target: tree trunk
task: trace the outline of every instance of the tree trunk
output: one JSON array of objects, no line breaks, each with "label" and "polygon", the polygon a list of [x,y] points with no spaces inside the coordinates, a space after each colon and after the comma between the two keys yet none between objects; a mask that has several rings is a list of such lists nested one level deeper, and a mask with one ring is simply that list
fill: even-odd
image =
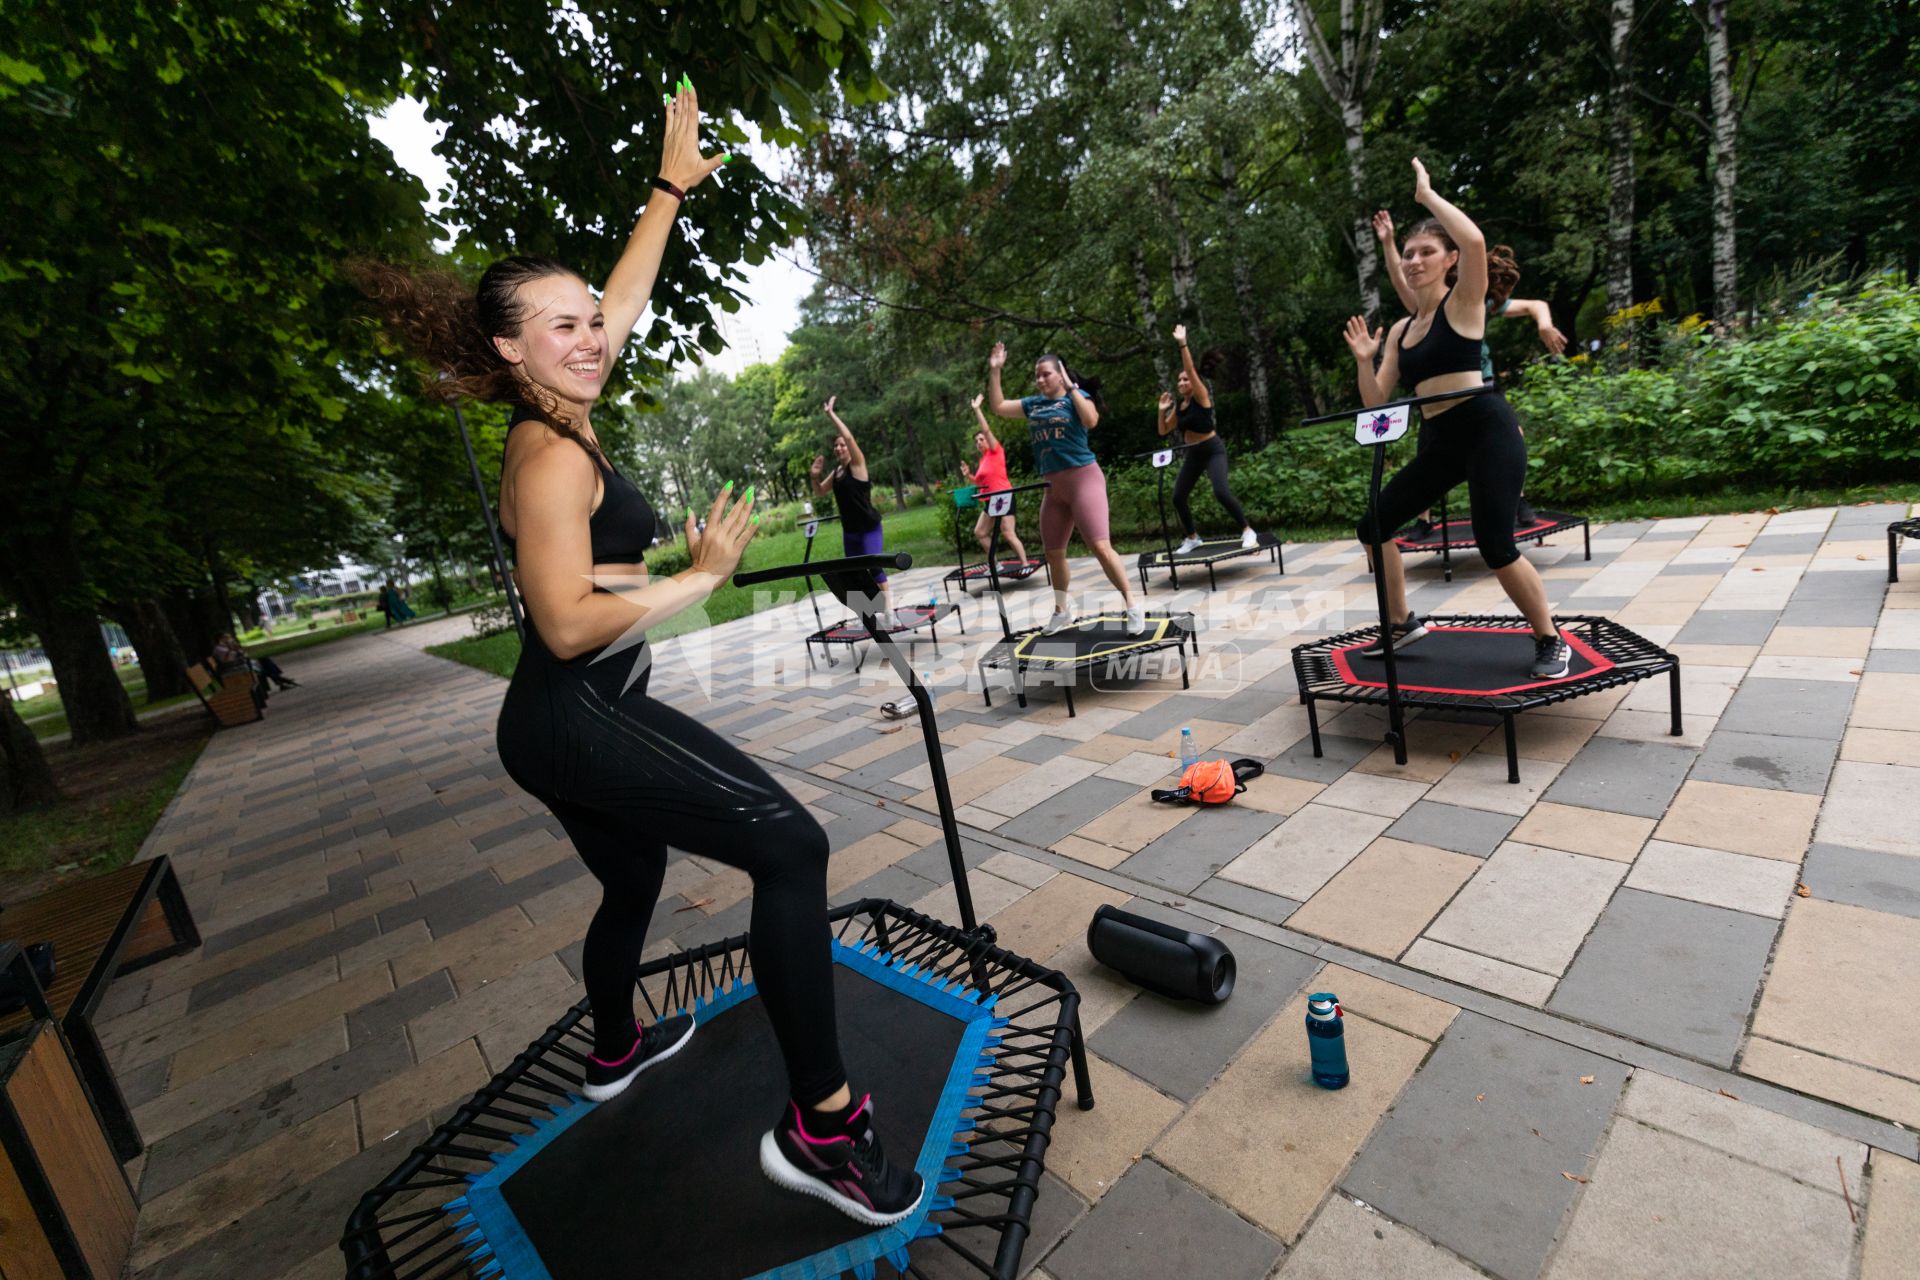
[{"label": "tree trunk", "polygon": [[1607,240],[1606,292],[1608,312],[1619,312],[1633,304],[1632,249],[1635,215],[1635,181],[1633,91],[1630,39],[1635,17],[1635,0],[1611,0],[1611,64],[1609,135],[1610,157],[1610,195]]},{"label": "tree trunk", "polygon": [[38,741],[18,714],[10,694],[0,692],[0,814],[6,814],[35,805],[52,803],[60,798],[58,787]]},{"label": "tree trunk", "polygon": [[1197,271],[1190,239],[1169,183],[1163,179],[1153,182],[1153,195],[1161,217],[1171,233],[1170,275],[1177,321],[1199,325],[1201,318],[1198,313],[1197,294]]},{"label": "tree trunk", "polygon": [[1338,62],[1314,17],[1309,0],[1292,0],[1292,12],[1304,55],[1339,110],[1348,165],[1353,214],[1350,232],[1363,311],[1370,322],[1378,319],[1377,254],[1366,193],[1364,132],[1365,98],[1377,63],[1383,0],[1340,0],[1340,54]]},{"label": "tree trunk", "polygon": [[212,601],[217,613],[215,630],[218,635],[234,630],[233,611],[226,584],[224,568],[212,540],[208,538],[203,541],[206,562],[212,584]]},{"label": "tree trunk", "polygon": [[1136,244],[1132,252],[1132,264],[1137,301],[1140,308],[1143,323],[1148,333],[1157,388],[1171,388],[1173,384],[1166,348],[1165,335],[1161,330],[1161,320],[1154,304],[1150,278],[1143,248]]},{"label": "tree trunk", "polygon": [[1736,240],[1734,198],[1737,180],[1737,109],[1733,99],[1727,24],[1728,0],[1706,0],[1706,39],[1713,123],[1711,158],[1713,193],[1712,259],[1715,320],[1723,329],[1733,327],[1738,319]]},{"label": "tree trunk", "polygon": [[204,661],[210,654],[218,635],[213,625],[214,611],[208,603],[205,587],[176,589],[160,600],[159,604],[187,661],[193,663]]},{"label": "tree trunk", "polygon": [[48,656],[69,724],[73,744],[113,739],[137,728],[133,707],[110,659],[98,614],[91,603],[71,593],[88,579],[70,534],[61,530],[11,539],[8,550],[20,553],[13,563],[5,566],[5,587]]},{"label": "tree trunk", "polygon": [[[1266,357],[1266,335],[1250,266],[1250,256],[1236,241],[1233,245],[1231,273],[1236,304],[1246,343],[1247,376],[1252,405],[1253,425],[1257,444],[1264,448],[1272,434],[1272,414]],[[1237,164],[1230,153],[1222,157],[1223,210],[1230,225],[1238,229],[1241,221],[1237,183]]]},{"label": "tree trunk", "polygon": [[150,704],[192,691],[184,670],[187,662],[179,641],[160,606],[154,600],[133,600],[110,606],[109,613],[125,631],[136,653],[146,685],[146,702]]}]

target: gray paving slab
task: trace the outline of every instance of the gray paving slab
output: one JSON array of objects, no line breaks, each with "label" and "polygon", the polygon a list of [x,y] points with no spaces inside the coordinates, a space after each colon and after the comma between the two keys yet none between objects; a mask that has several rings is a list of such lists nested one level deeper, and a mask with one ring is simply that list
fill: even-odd
[{"label": "gray paving slab", "polygon": [[1117,869],[1121,874],[1183,892],[1190,892],[1282,823],[1284,815],[1248,808],[1218,806],[1201,809],[1121,863]]},{"label": "gray paving slab", "polygon": [[1549,599],[1556,602],[1556,612],[1562,615],[1610,615],[1619,611],[1631,603],[1633,597],[1621,596],[1579,596],[1572,594],[1582,583],[1578,580],[1568,580],[1563,591],[1555,589],[1561,585],[1552,581],[1547,581]]},{"label": "gray paving slab", "polygon": [[1839,742],[1829,739],[1753,733],[1719,729],[1709,739],[1691,776],[1696,780],[1823,795],[1839,749]]},{"label": "gray paving slab", "polygon": [[1137,1162],[1106,1194],[1064,1242],[1045,1258],[1044,1269],[1058,1280],[1161,1280],[1164,1276],[1205,1277],[1209,1280],[1263,1280],[1285,1250],[1279,1243],[1150,1158]]},{"label": "gray paving slab", "polygon": [[187,1008],[190,1013],[242,994],[300,969],[325,957],[378,936],[380,932],[377,922],[367,916],[300,944],[292,945],[240,968],[233,969],[195,985],[190,991]]},{"label": "gray paving slab", "polygon": [[1592,530],[1595,538],[1632,538],[1637,540],[1656,528],[1656,522],[1651,520],[1620,522],[1599,525]]},{"label": "gray paving slab", "polygon": [[1132,782],[1095,776],[1083,779],[1051,795],[994,829],[996,835],[1046,848],[1118,805],[1140,795],[1142,788]]},{"label": "gray paving slab", "polygon": [[[1216,934],[1234,951],[1238,974],[1234,993],[1227,1002],[1214,1006],[1171,1000],[1144,990],[1089,1037],[1089,1046],[1100,1055],[1169,1094],[1186,1101],[1193,1100],[1319,967],[1319,961],[1310,955],[1228,930]],[[1127,909],[1172,923],[1185,923],[1181,914],[1153,904],[1130,904]],[[1206,932],[1205,922],[1196,922],[1199,932]]]},{"label": "gray paving slab", "polygon": [[1920,919],[1920,858],[1818,842],[1809,848],[1800,875],[1814,897]]},{"label": "gray paving slab", "polygon": [[1078,744],[1073,740],[1047,735],[1041,735],[1027,741],[1005,748],[999,754],[1005,757],[1030,763],[1043,764],[1059,757]]},{"label": "gray paving slab", "polygon": [[1876,648],[1871,649],[1864,670],[1871,672],[1920,673],[1920,650]]},{"label": "gray paving slab", "polygon": [[830,905],[837,906],[870,898],[890,899],[901,904],[913,904],[938,887],[936,883],[905,869],[897,863],[830,897]]},{"label": "gray paving slab", "polygon": [[920,735],[902,733],[901,738],[906,740],[900,749],[843,774],[839,780],[844,785],[871,790],[875,784],[886,783],[903,772],[928,762],[927,747]]},{"label": "gray paving slab", "polygon": [[[898,860],[894,865],[903,868],[936,885],[942,885],[951,881],[950,859],[943,836]],[[998,847],[974,840],[961,833],[962,862],[970,869],[977,867],[1001,851]],[[930,815],[915,814],[923,820],[933,820]]]},{"label": "gray paving slab", "polygon": [[1864,593],[1852,598],[1794,597],[1780,615],[1780,624],[1791,626],[1859,627],[1876,625],[1881,613],[1881,600],[1877,593],[1870,596]]},{"label": "gray paving slab", "polygon": [[1651,818],[1662,817],[1696,761],[1694,749],[1617,738],[1592,736],[1542,796],[1544,801]]},{"label": "gray paving slab", "polygon": [[[1049,1172],[1041,1175],[1020,1272],[1021,1277],[1041,1271],[1040,1262],[1055,1245],[1086,1216],[1089,1207],[1068,1184]],[[936,1236],[910,1245],[911,1274],[929,1280],[979,1280],[981,1270],[969,1264],[946,1243]],[[997,1238],[979,1230],[957,1232],[952,1239],[975,1253],[990,1253],[997,1247]],[[892,1280],[891,1268],[883,1268],[876,1273]],[[1005,1154],[1014,1154],[1002,1144]]]},{"label": "gray paving slab", "polygon": [[1729,566],[1725,564],[1707,563],[1671,563],[1662,567],[1660,577],[1677,576],[1720,576],[1725,574]]},{"label": "gray paving slab", "polygon": [[1192,896],[1196,899],[1274,924],[1283,923],[1301,904],[1293,899],[1266,892],[1223,879],[1211,878],[1193,891]]},{"label": "gray paving slab", "polygon": [[1506,1280],[1534,1280],[1580,1187],[1561,1173],[1584,1176],[1628,1073],[1624,1065],[1463,1010],[1339,1184],[1346,1191]]},{"label": "gray paving slab", "polygon": [[1623,887],[1602,915],[1547,1006],[1549,1010],[1728,1068],[1738,1049],[1778,925],[1776,920]]},{"label": "gray paving slab", "polygon": [[[809,748],[794,752],[783,764],[796,769],[806,769],[818,764],[830,764],[870,739],[873,733],[870,723],[848,724],[844,733]],[[780,713],[785,714],[787,709],[782,708]]]},{"label": "gray paving slab", "polygon": [[[1322,733],[1323,758],[1315,758],[1312,753],[1312,744],[1309,738],[1304,738],[1267,763],[1267,771],[1285,776],[1331,784],[1380,745],[1379,741]],[[1332,716],[1340,709],[1339,704],[1322,702],[1318,704],[1322,718]]]},{"label": "gray paving slab", "polygon": [[905,813],[891,804],[884,807],[867,798],[830,793],[816,799],[813,803],[836,816],[823,824],[833,849],[838,850],[897,823],[904,817],[922,816],[911,808]]},{"label": "gray paving slab", "polygon": [[1751,676],[1741,682],[1717,724],[1717,730],[1764,735],[1782,735],[1833,740],[1843,737],[1856,686],[1849,682],[1837,680],[1802,680]]},{"label": "gray paving slab", "polygon": [[1509,815],[1420,799],[1384,833],[1391,838],[1485,858],[1490,856],[1520,820]]},{"label": "gray paving slab", "polygon": [[1817,551],[1824,539],[1824,534],[1818,531],[1802,533],[1761,534],[1752,539],[1743,554],[1742,559],[1758,556],[1810,555]]},{"label": "gray paving slab", "polygon": [[1674,643],[1709,645],[1763,645],[1779,617],[1776,610],[1699,610],[1684,624],[1674,638]]},{"label": "gray paving slab", "polygon": [[1840,570],[1803,573],[1791,596],[1792,601],[1820,601],[1851,602],[1871,600],[1879,604],[1887,586],[1883,574],[1873,571]]},{"label": "gray paving slab", "polygon": [[296,1126],[404,1072],[414,1064],[405,1035],[396,1027],[339,1055],[158,1140],[149,1146],[138,1187],[142,1201],[149,1201],[254,1148],[280,1132]]},{"label": "gray paving slab", "polygon": [[447,969],[441,969],[401,986],[350,1012],[347,1016],[347,1027],[350,1045],[356,1046],[384,1038],[401,1029],[411,1020],[431,1010],[453,1002],[458,995]]}]

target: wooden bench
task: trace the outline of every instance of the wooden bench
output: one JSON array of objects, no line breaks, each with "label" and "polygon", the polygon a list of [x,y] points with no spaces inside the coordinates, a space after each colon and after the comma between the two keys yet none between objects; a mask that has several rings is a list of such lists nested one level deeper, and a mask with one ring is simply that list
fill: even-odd
[{"label": "wooden bench", "polygon": [[186,675],[197,696],[219,725],[229,727],[254,722],[263,718],[263,713],[254,698],[254,683],[257,678],[250,669],[235,669],[220,675],[211,674],[203,664],[195,664],[186,668]]},{"label": "wooden bench", "polygon": [[[46,997],[118,1159],[131,1160],[143,1150],[143,1141],[91,1021],[116,976],[197,947],[201,939],[170,862],[164,855],[0,909],[0,941],[53,943],[56,972]],[[30,1008],[0,1018],[0,1033],[20,1029],[33,1019]]]}]

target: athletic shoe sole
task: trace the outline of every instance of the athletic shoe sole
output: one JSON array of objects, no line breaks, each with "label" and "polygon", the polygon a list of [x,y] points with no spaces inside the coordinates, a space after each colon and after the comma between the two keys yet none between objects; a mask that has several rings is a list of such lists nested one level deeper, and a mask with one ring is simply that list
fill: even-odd
[{"label": "athletic shoe sole", "polygon": [[1143,614],[1137,626],[1130,617],[1125,624],[1126,634],[1130,637],[1144,635],[1148,628],[1148,624]]},{"label": "athletic shoe sole", "polygon": [[906,1208],[891,1214],[881,1213],[842,1194],[794,1166],[781,1151],[775,1132],[770,1130],[763,1134],[759,1147],[761,1167],[770,1181],[787,1190],[820,1199],[849,1217],[870,1226],[888,1226],[905,1219],[917,1209],[928,1193],[924,1179],[920,1195]]},{"label": "athletic shoe sole", "polygon": [[589,1101],[600,1102],[610,1100],[624,1091],[638,1075],[672,1057],[686,1045],[698,1024],[691,1021],[684,1034],[675,1042],[660,1052],[640,1062],[625,1075],[606,1085],[583,1085],[582,1095]]},{"label": "athletic shoe sole", "polygon": [[1531,678],[1545,680],[1562,678],[1569,673],[1570,665],[1568,659],[1562,659],[1557,667],[1550,669],[1542,669],[1541,665],[1536,665],[1531,671]]}]

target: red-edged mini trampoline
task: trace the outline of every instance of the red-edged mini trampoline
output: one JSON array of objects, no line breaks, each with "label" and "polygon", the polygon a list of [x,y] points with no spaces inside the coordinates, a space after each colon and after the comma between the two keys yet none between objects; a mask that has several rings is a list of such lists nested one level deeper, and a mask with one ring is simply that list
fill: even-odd
[{"label": "red-edged mini trampoline", "polygon": [[972,564],[964,563],[944,575],[943,584],[950,599],[954,583],[961,584],[962,589],[969,592],[987,587],[993,582],[1020,582],[1047,570],[1045,560],[1025,560],[1003,559],[991,568],[986,563]]},{"label": "red-edged mini trampoline", "polygon": [[[1449,518],[1443,505],[1437,510],[1441,518],[1423,535],[1416,537],[1412,525],[1395,534],[1394,542],[1404,554],[1439,553],[1446,581],[1451,581],[1454,553],[1465,551],[1477,551],[1470,520]],[[1587,517],[1540,509],[1532,522],[1516,525],[1514,533],[1516,542],[1532,542],[1542,546],[1547,537],[1578,528],[1583,534],[1583,558],[1591,561],[1591,530]]]},{"label": "red-edged mini trampoline", "polygon": [[[925,629],[938,650],[937,623],[951,615],[963,635],[965,630],[957,605],[951,602],[897,606],[893,612],[899,625],[885,633],[912,645],[917,639],[914,633]],[[818,645],[831,666],[835,664],[828,648],[832,645],[844,645],[852,657],[860,643],[874,638],[862,618],[852,617],[822,628],[806,638],[811,665],[812,647]],[[864,654],[856,659],[855,672],[859,672],[864,662]]]},{"label": "red-edged mini trampoline", "polygon": [[[1426,619],[1427,636],[1394,650],[1396,695],[1406,708],[1497,714],[1503,722],[1510,783],[1520,781],[1515,721],[1517,714],[1667,673],[1669,677],[1673,734],[1681,733],[1680,660],[1656,644],[1607,618],[1577,615],[1555,620],[1570,650],[1569,674],[1552,680],[1533,680],[1527,674],[1533,655],[1532,628],[1518,616],[1434,616]],[[1315,757],[1322,755],[1317,701],[1387,705],[1390,696],[1385,660],[1362,653],[1379,636],[1379,626],[1373,625],[1293,648],[1293,664],[1308,718]]]},{"label": "red-edged mini trampoline", "polygon": [[1180,568],[1205,567],[1209,576],[1209,590],[1218,589],[1214,566],[1222,561],[1268,554],[1279,573],[1285,573],[1281,540],[1274,534],[1262,531],[1257,533],[1257,542],[1251,547],[1244,545],[1239,536],[1205,541],[1189,552],[1181,553],[1171,546],[1140,553],[1136,566],[1143,592],[1148,590],[1148,570],[1164,570],[1170,573],[1171,586],[1178,590]]},{"label": "red-edged mini trampoline", "polygon": [[1891,523],[1888,527],[1888,583],[1898,583],[1898,560],[1899,546],[1902,539],[1907,538],[1920,539],[1920,518]]}]

